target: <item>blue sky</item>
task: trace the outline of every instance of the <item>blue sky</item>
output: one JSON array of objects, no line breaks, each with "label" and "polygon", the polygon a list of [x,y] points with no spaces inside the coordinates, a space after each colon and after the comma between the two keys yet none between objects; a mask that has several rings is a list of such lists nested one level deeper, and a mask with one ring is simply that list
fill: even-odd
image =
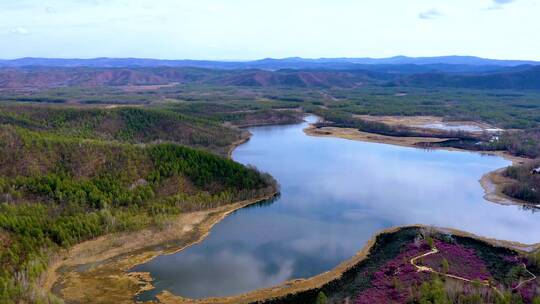
[{"label": "blue sky", "polygon": [[529,59],[540,60],[540,0],[277,0],[32,0],[0,0],[0,58],[37,57],[67,57],[71,58],[110,57],[135,57],[181,59],[249,59],[297,56],[314,58],[323,57],[385,57],[397,55],[422,56],[449,55],[469,55],[505,59]]}]

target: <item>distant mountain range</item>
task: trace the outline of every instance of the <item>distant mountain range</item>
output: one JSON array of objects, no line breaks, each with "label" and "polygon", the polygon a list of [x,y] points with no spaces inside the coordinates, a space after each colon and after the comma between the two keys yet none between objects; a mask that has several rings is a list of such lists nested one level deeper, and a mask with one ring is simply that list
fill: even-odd
[{"label": "distant mountain range", "polygon": [[523,65],[540,65],[538,61],[502,60],[488,59],[470,56],[415,57],[396,56],[396,57],[376,59],[372,58],[330,58],[308,59],[297,57],[278,59],[269,58],[251,61],[218,61],[196,60],[172,60],[125,58],[66,59],[32,58],[23,58],[11,60],[0,60],[0,67],[25,67],[34,66],[57,67],[105,67],[109,68],[132,67],[194,67],[216,69],[260,69],[267,70],[290,69],[360,69],[370,65],[414,65],[421,66],[425,69],[443,69],[451,65],[456,72],[462,70],[456,66],[467,67],[466,71],[472,70],[471,66],[481,70],[491,70],[500,67],[509,67]]},{"label": "distant mountain range", "polygon": [[457,87],[462,88],[540,90],[540,62],[530,61],[495,60],[460,56],[413,58],[400,56],[385,59],[350,58],[306,59],[301,58],[269,59],[241,62],[198,61],[190,60],[122,59],[107,58],[85,59],[51,59],[27,58],[0,61],[0,88],[9,89],[57,87],[66,86],[85,86],[158,85],[174,83],[186,83],[234,86],[271,87],[278,86],[283,87],[352,88],[367,85],[434,87]]}]

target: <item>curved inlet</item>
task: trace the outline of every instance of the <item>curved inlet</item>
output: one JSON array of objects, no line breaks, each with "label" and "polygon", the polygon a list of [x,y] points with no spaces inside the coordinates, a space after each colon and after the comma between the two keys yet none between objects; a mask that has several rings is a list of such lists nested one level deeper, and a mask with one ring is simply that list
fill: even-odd
[{"label": "curved inlet", "polygon": [[485,156],[475,153],[437,150],[433,151],[332,138],[310,137],[303,133],[306,124],[252,128],[253,138],[234,151],[233,158],[241,163],[254,165],[271,174],[281,183],[281,196],[272,203],[261,204],[235,212],[214,227],[207,239],[179,253],[161,256],[132,270],[151,272],[156,289],[139,294],[139,300],[151,300],[164,289],[187,298],[198,298],[233,295],[260,288],[273,286],[293,278],[306,278],[331,269],[354,255],[376,232],[388,227],[412,224],[422,224],[451,227],[484,236],[529,243],[540,242],[540,214],[525,210],[517,206],[504,206],[485,201],[479,179],[487,172],[509,165],[508,161],[496,156]]}]

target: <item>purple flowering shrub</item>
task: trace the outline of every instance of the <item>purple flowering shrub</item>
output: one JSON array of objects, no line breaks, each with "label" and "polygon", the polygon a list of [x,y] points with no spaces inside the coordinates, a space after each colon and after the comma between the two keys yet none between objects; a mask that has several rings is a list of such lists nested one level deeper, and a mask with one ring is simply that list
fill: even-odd
[{"label": "purple flowering shrub", "polygon": [[476,254],[474,250],[455,243],[449,243],[438,240],[434,240],[434,244],[439,251],[439,253],[425,257],[419,260],[417,264],[426,266],[443,273],[445,272],[443,268],[443,260],[446,260],[448,264],[447,274],[455,275],[461,277],[472,280],[491,280],[492,278],[485,264]]},{"label": "purple flowering shrub", "polygon": [[537,298],[540,294],[540,288],[538,284],[538,281],[531,281],[519,287],[518,292],[525,303],[532,303],[533,299]]},{"label": "purple flowering shrub", "polygon": [[413,243],[405,245],[405,250],[395,258],[386,263],[377,271],[373,275],[371,282],[372,287],[360,293],[357,298],[356,303],[361,304],[392,303],[406,303],[411,296],[411,286],[417,287],[424,281],[432,277],[427,273],[419,273],[414,266],[409,263],[410,259],[414,257],[422,254],[430,250],[430,247],[423,243],[419,247]]},{"label": "purple flowering shrub", "polygon": [[[422,283],[433,281],[433,274],[428,272],[418,272],[416,267],[410,263],[411,259],[431,251],[430,246],[424,241],[405,244],[400,254],[383,265],[372,274],[369,288],[362,291],[356,297],[356,304],[399,303],[407,303],[417,301],[422,289]],[[521,280],[528,278],[523,271],[518,271],[526,261],[522,256],[502,256],[501,260],[515,270],[516,274],[510,278],[512,283],[504,282],[496,282],[495,278],[490,274],[489,268],[473,248],[466,247],[454,242],[447,242],[437,239],[433,239],[433,243],[439,252],[416,260],[417,265],[429,267],[436,271],[475,281],[489,281],[495,284],[500,290],[512,292],[513,287],[517,286]],[[444,288],[451,299],[458,299],[462,296],[482,295],[483,299],[493,302],[498,294],[490,287],[466,282],[441,276],[444,280]],[[519,294],[525,303],[531,303],[540,293],[538,281],[533,281],[521,286],[513,292]],[[370,275],[365,272],[359,275]]]}]

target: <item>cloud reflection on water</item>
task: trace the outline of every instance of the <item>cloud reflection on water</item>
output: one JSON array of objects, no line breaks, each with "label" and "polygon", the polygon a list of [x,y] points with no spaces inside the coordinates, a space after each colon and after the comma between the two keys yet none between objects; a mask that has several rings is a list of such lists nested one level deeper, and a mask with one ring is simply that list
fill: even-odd
[{"label": "cloud reflection on water", "polygon": [[250,141],[235,150],[234,158],[242,163],[255,165],[260,169],[271,173],[281,184],[282,196],[272,204],[263,207],[240,210],[217,225],[205,241],[177,254],[159,257],[146,264],[136,267],[135,271],[151,271],[157,290],[141,295],[140,299],[148,300],[158,291],[166,289],[176,294],[194,298],[229,295],[275,285],[287,279],[312,276],[332,268],[357,252],[375,232],[390,226],[421,223],[460,229],[491,237],[531,243],[540,241],[540,235],[531,232],[540,230],[539,215],[524,211],[515,206],[503,206],[483,201],[483,192],[478,181],[484,173],[510,164],[501,158],[464,152],[430,151],[337,139],[304,136],[302,126],[263,127],[251,129],[254,135]]}]

